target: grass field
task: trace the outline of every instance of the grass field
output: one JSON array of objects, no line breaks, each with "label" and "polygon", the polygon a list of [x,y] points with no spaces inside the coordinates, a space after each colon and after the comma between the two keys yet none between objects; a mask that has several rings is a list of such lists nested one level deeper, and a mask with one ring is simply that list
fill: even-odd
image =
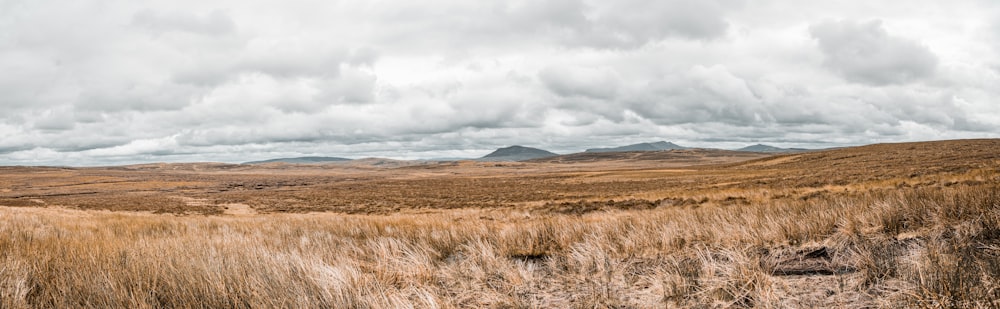
[{"label": "grass field", "polygon": [[267,307],[365,308],[568,307],[572,308],[755,307],[912,307],[933,308],[1000,307],[1000,192],[1000,140],[961,140],[919,143],[889,144],[773,156],[706,151],[676,151],[654,158],[644,155],[505,163],[450,162],[380,166],[332,164],[313,166],[275,165],[173,164],[98,168],[0,167],[0,287],[0,308],[103,307],[255,308]]}]

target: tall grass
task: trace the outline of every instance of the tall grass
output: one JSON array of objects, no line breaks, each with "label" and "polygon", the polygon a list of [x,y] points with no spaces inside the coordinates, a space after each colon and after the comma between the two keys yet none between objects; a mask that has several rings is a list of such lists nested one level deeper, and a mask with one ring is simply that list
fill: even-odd
[{"label": "tall grass", "polygon": [[278,307],[354,308],[577,307],[783,307],[822,303],[823,299],[802,299],[800,287],[788,286],[790,278],[773,274],[767,252],[822,247],[831,252],[832,262],[850,270],[836,275],[815,275],[816,282],[845,286],[851,293],[842,304],[932,307],[995,307],[1000,296],[1000,198],[997,186],[979,185],[892,190],[798,201],[765,202],[742,206],[666,206],[650,210],[561,215],[492,210],[452,210],[420,215],[369,216],[325,214],[266,215],[245,217],[183,216],[35,208],[0,208],[0,308],[193,308],[249,308]]}]

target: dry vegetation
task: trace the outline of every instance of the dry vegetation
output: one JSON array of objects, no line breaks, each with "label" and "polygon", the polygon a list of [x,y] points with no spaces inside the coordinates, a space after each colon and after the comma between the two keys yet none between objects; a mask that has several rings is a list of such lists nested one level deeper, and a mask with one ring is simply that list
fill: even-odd
[{"label": "dry vegetation", "polygon": [[[911,307],[934,308],[1000,307],[1000,192],[1000,140],[969,140],[872,146],[770,157],[722,165],[678,166],[668,161],[571,162],[426,164],[385,169],[354,166],[289,167],[285,166],[177,165],[90,169],[0,167],[0,206],[0,228],[0,308],[99,307],[197,307],[436,308],[493,307],[659,308],[666,307]],[[260,214],[233,213],[248,206]]]}]

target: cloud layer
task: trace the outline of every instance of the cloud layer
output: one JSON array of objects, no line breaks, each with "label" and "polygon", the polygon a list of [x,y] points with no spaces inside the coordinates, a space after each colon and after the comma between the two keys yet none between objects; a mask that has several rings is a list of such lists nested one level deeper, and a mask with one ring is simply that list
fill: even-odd
[{"label": "cloud layer", "polygon": [[810,28],[811,35],[818,40],[820,48],[826,58],[825,65],[848,80],[877,86],[912,82],[933,76],[939,59],[926,47],[912,40],[890,36],[882,26],[882,22],[877,20],[866,22],[845,21],[817,23]]},{"label": "cloud layer", "polygon": [[525,1],[287,1],[158,1],[86,0],[72,2],[0,1],[0,124],[0,164],[113,164],[158,161],[242,161],[288,155],[382,156],[400,158],[475,157],[502,145],[523,144],[562,152],[664,139],[691,146],[736,147],[758,142],[797,147],[820,147],[898,141],[995,136],[1000,128],[1000,109],[996,103],[1000,82],[1000,8],[990,2],[895,1],[818,4],[779,0],[748,2],[736,0],[599,1],[569,0]]}]

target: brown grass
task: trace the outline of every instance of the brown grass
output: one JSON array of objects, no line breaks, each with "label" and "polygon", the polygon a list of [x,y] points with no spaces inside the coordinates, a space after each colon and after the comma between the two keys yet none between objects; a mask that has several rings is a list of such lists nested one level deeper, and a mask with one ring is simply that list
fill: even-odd
[{"label": "brown grass", "polygon": [[[867,161],[896,148],[856,149],[778,157],[735,165],[700,167],[678,172],[635,169],[615,171],[535,171],[521,176],[510,170],[492,178],[466,170],[447,170],[460,175],[409,177],[414,170],[335,174],[235,174],[231,171],[180,173],[97,170],[32,170],[34,177],[18,178],[23,169],[0,176],[7,201],[30,201],[0,210],[0,308],[193,308],[307,307],[314,308],[513,308],[561,307],[566,308],[758,307],[769,308],[857,307],[1000,308],[1000,160],[977,150],[990,140],[947,143],[967,157],[948,152],[919,161],[883,166]],[[240,216],[218,215],[228,199],[254,202],[258,196],[326,196],[322,189],[363,184],[407,186],[420,203],[430,203],[435,192],[416,183],[429,180],[458,183],[471,178],[527,182],[538,187],[506,182],[514,199],[518,192],[553,190],[554,194],[507,207],[481,205],[416,209],[400,199],[401,211],[370,214],[316,213],[277,213]],[[247,189],[252,195],[227,195],[206,189],[235,180],[273,184],[279,188]],[[222,202],[202,206],[213,211],[183,209],[155,215],[155,205],[181,202],[191,208],[193,197]],[[879,171],[871,176],[852,168],[822,169],[850,154],[861,165]],[[442,200],[466,192],[502,193],[501,184],[476,189],[471,185],[440,193]],[[109,208],[89,196],[101,197],[107,189],[134,198],[108,202]],[[102,181],[129,181],[96,190],[108,184],[73,183],[72,176],[98,177]],[[150,182],[185,183],[159,192]],[[553,198],[557,195],[593,194],[576,200]],[[809,178],[798,173],[811,169],[824,173]],[[42,184],[58,182],[70,188],[63,191]],[[600,188],[601,184],[618,184],[624,187]],[[368,179],[345,180],[367,173]],[[88,191],[100,193],[54,195]]]},{"label": "brown grass", "polygon": [[777,291],[784,279],[769,270],[765,251],[822,245],[852,270],[840,275],[802,275],[828,278],[828,286],[847,280],[845,304],[940,307],[993,306],[1000,282],[1000,265],[996,256],[1000,247],[1000,193],[993,187],[925,189],[824,200],[746,206],[738,210],[726,207],[678,208],[592,214],[580,217],[552,216],[525,218],[518,212],[494,213],[493,220],[479,219],[476,211],[448,211],[434,214],[378,217],[319,214],[243,217],[174,217],[158,215],[29,208],[0,208],[0,295],[1,307],[380,307],[626,307],[691,306],[754,307],[819,306],[845,292],[832,288],[826,298],[802,299],[793,290]]}]

